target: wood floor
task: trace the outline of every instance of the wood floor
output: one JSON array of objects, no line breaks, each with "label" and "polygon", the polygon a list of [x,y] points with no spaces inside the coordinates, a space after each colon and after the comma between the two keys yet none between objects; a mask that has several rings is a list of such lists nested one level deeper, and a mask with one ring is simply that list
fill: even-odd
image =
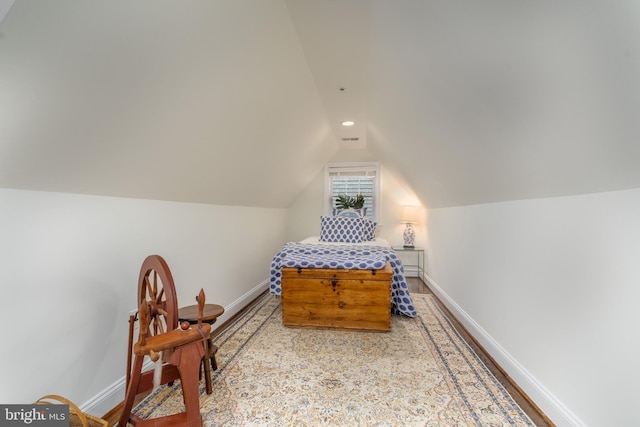
[{"label": "wood floor", "polygon": [[[556,427],[535,405],[496,363],[468,332],[439,300],[422,280],[416,277],[408,277],[406,278],[410,293],[433,294],[439,306],[447,316],[458,332],[471,347],[485,364],[488,368],[524,411],[538,427]],[[116,407],[102,417],[112,426],[116,424],[120,415],[120,408]],[[222,326],[217,332],[244,312],[246,308],[226,322]],[[145,396],[139,396],[139,400]]]}]

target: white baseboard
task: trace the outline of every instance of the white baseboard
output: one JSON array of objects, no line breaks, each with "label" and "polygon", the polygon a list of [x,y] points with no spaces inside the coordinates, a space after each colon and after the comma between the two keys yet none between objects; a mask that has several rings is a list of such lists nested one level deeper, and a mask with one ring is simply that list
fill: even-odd
[{"label": "white baseboard", "polygon": [[225,311],[223,315],[220,316],[212,327],[212,331],[216,330],[237,313],[244,308],[256,298],[269,288],[269,280],[264,280],[264,281],[228,305],[224,307]]},{"label": "white baseboard", "polygon": [[[125,389],[126,377],[124,376],[98,394],[81,405],[80,409],[84,412],[99,417],[103,416],[122,402],[125,397]],[[269,284],[267,279],[225,307],[225,311],[223,315],[219,317],[216,323],[219,328],[226,320],[230,318],[245,307],[268,288]],[[148,360],[143,367],[143,370],[152,369],[153,363]]]},{"label": "white baseboard", "polygon": [[503,348],[450,297],[425,273],[424,280],[439,299],[464,326],[467,330],[501,367],[543,412],[559,427],[585,427],[586,425],[521,365]]},{"label": "white baseboard", "polygon": [[123,377],[83,404],[79,406],[81,411],[101,418],[103,416],[118,405],[124,400],[125,392],[125,385],[126,379],[123,375]]}]

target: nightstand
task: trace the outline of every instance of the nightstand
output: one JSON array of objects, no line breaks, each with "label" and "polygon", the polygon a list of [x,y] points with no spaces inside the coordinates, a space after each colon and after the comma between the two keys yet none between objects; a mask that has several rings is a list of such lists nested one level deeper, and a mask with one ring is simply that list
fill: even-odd
[{"label": "nightstand", "polygon": [[424,249],[419,247],[411,248],[407,248],[401,246],[397,247],[391,247],[400,259],[403,265],[406,275],[415,274],[415,277],[424,278]]}]

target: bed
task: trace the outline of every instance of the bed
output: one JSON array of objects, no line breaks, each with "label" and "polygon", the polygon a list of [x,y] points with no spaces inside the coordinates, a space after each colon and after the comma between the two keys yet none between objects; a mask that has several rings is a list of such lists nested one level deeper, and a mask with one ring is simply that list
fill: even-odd
[{"label": "bed", "polygon": [[321,235],[308,238],[300,242],[289,242],[273,257],[270,274],[270,293],[282,297],[283,325],[290,327],[384,332],[391,329],[391,314],[413,317],[417,315],[412,299],[407,287],[402,263],[386,241],[375,237],[358,242],[344,241],[329,241]]}]

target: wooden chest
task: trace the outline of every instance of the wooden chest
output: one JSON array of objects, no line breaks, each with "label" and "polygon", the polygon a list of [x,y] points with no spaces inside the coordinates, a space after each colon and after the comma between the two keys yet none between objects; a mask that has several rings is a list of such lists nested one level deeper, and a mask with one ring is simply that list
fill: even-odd
[{"label": "wooden chest", "polygon": [[391,286],[392,270],[388,263],[384,269],[374,270],[314,269],[282,268],[282,316],[284,325],[290,327],[325,329],[373,331],[389,331],[391,327]]}]

